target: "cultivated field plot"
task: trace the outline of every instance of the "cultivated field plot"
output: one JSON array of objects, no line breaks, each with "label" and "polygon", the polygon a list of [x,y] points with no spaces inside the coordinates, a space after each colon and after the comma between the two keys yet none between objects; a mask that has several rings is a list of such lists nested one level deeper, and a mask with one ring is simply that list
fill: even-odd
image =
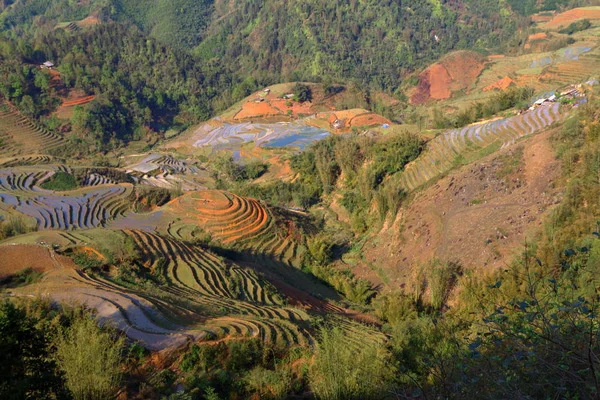
[{"label": "cultivated field plot", "polygon": [[160,210],[165,219],[171,220],[166,232],[174,238],[182,240],[190,240],[193,236],[193,230],[198,227],[211,234],[212,239],[241,251],[246,251],[262,255],[266,255],[285,264],[293,264],[301,257],[302,249],[294,238],[280,227],[269,207],[254,199],[246,198],[229,193],[220,191],[205,190],[199,192],[189,193],[171,202]]},{"label": "cultivated field plot", "polygon": [[[265,341],[284,346],[309,345],[312,341],[309,333],[302,327],[311,317],[303,310],[281,306],[282,300],[276,289],[250,270],[246,270],[196,246],[191,246],[151,233],[135,231],[112,231],[107,229],[81,232],[55,232],[53,237],[44,237],[47,243],[60,243],[60,251],[76,251],[88,243],[106,242],[110,238],[117,243],[128,237],[133,239],[148,273],[152,273],[162,283],[153,287],[132,285],[121,279],[118,266],[110,276],[91,275],[79,270],[69,258],[61,256],[50,247],[32,246],[48,260],[41,283],[13,290],[15,295],[43,294],[57,301],[82,303],[97,310],[100,322],[113,324],[135,340],[139,340],[152,350],[181,345],[190,340],[217,340],[225,338],[258,337]],[[22,244],[31,241],[39,242],[41,237],[37,233],[23,236],[15,243],[5,243],[12,253],[31,251],[32,245]],[[11,267],[8,274],[17,272]]]},{"label": "cultivated field plot", "polygon": [[71,94],[61,105],[56,111],[56,116],[61,119],[69,120],[73,117],[75,110],[76,106],[83,106],[89,103],[95,99],[94,95],[71,96]]},{"label": "cultivated field plot", "polygon": [[125,168],[126,172],[131,176],[136,184],[158,187],[168,189],[180,189],[184,191],[190,191],[203,189],[204,187],[195,183],[191,180],[186,178],[186,175],[191,176],[199,173],[200,169],[181,160],[175,158],[170,155],[150,154],[140,162],[129,166]]},{"label": "cultivated field plot", "polygon": [[547,30],[556,30],[564,28],[568,26],[572,23],[586,19],[597,23],[600,19],[600,7],[596,6],[591,7],[585,7],[572,9],[556,15],[548,21],[541,25],[540,28]]},{"label": "cultivated field plot", "polygon": [[533,111],[517,116],[482,124],[468,126],[461,129],[450,130],[430,141],[427,150],[415,161],[407,166],[402,178],[402,185],[407,190],[412,190],[448,171],[455,165],[458,157],[487,148],[503,148],[513,143],[521,137],[541,131],[561,119],[560,106],[557,102],[552,104],[539,107]]},{"label": "cultivated field plot", "polygon": [[39,126],[15,110],[4,104],[0,106],[0,154],[4,157],[11,157],[21,155],[38,154],[58,147],[63,144],[63,138],[56,134],[50,132]]},{"label": "cultivated field plot", "polygon": [[5,157],[0,157],[0,167],[5,168],[21,166],[48,164],[55,162],[54,157],[47,155],[29,155],[25,156]]},{"label": "cultivated field plot", "polygon": [[[109,221],[124,215],[129,209],[128,197],[132,190],[132,186],[127,184],[87,189],[81,189],[69,192],[57,193],[40,189],[36,186],[36,179],[48,177],[42,173],[31,173],[27,174],[0,176],[3,188],[11,188],[5,192],[0,193],[0,199],[4,206],[12,207],[17,211],[36,220],[38,229],[88,229],[106,225]],[[34,192],[46,192],[38,194]]]},{"label": "cultivated field plot", "polygon": [[536,93],[549,93],[559,90],[567,85],[583,83],[600,75],[600,60],[596,40],[583,39],[573,45],[553,52],[535,53],[516,57],[490,58],[487,66],[477,80],[477,89],[467,96],[448,100],[447,104],[460,109],[474,101],[483,101],[492,96],[496,90],[502,90],[512,86],[535,88]]},{"label": "cultivated field plot", "polygon": [[206,147],[218,150],[239,151],[242,146],[253,141],[257,147],[291,147],[303,149],[313,142],[321,140],[330,135],[329,131],[311,126],[308,119],[292,122],[266,123],[246,123],[232,124],[220,121],[216,123],[220,126],[214,127],[206,123],[195,131],[193,138],[193,146],[200,148]]}]

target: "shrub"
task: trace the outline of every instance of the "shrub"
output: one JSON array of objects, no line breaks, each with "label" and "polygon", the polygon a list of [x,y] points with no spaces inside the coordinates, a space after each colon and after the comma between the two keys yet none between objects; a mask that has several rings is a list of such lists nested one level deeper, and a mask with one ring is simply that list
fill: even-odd
[{"label": "shrub", "polygon": [[78,266],[84,270],[98,268],[102,266],[103,262],[94,255],[91,255],[85,252],[78,252],[73,256],[73,260]]},{"label": "shrub", "polygon": [[231,371],[240,371],[253,365],[259,360],[262,353],[262,342],[257,339],[251,339],[249,340],[231,341],[227,344],[229,355],[225,363],[226,370]]},{"label": "shrub", "polygon": [[16,281],[17,283],[27,285],[36,282],[40,280],[42,274],[39,272],[34,270],[33,268],[29,267],[19,272],[16,277]]},{"label": "shrub", "polygon": [[257,367],[249,371],[244,380],[247,386],[250,391],[257,394],[262,399],[287,399],[293,388],[293,373],[288,367],[279,367],[274,370],[269,370],[262,367]]},{"label": "shrub", "polygon": [[263,163],[259,161],[253,161],[243,166],[243,168],[245,179],[254,180],[260,177],[268,171],[268,164]]},{"label": "shrub", "polygon": [[58,191],[67,191],[75,189],[79,186],[74,176],[68,173],[61,171],[59,171],[52,176],[49,180],[45,182],[40,185],[43,189]]},{"label": "shrub", "polygon": [[592,24],[591,24],[590,20],[586,19],[583,20],[571,23],[568,27],[563,29],[558,32],[560,33],[570,35],[590,28]]},{"label": "shrub", "polygon": [[10,217],[8,221],[0,221],[0,240],[10,237],[15,236],[36,230],[28,226],[21,217]]},{"label": "shrub", "polygon": [[65,372],[66,384],[75,399],[109,399],[113,397],[121,379],[121,353],[125,340],[121,337],[115,339],[112,332],[103,331],[98,325],[97,321],[88,314],[84,314],[75,320],[72,325],[59,336],[56,343],[56,355],[59,367]]},{"label": "shrub", "polygon": [[340,399],[359,399],[382,398],[384,393],[390,388],[395,372],[390,360],[390,354],[382,345],[365,344],[359,347],[349,346],[345,339],[342,331],[338,328],[320,330],[320,338],[316,350],[314,360],[309,370],[310,387],[318,398],[327,400]]},{"label": "shrub", "polygon": [[301,83],[297,83],[294,87],[293,91],[294,95],[294,99],[299,102],[304,102],[313,100],[312,99],[312,91],[309,86]]}]

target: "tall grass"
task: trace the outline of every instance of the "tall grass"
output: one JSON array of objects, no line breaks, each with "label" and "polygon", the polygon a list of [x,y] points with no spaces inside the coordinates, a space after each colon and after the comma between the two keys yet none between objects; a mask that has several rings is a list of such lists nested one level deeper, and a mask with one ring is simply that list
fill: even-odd
[{"label": "tall grass", "polygon": [[383,346],[367,344],[360,347],[349,346],[342,331],[337,327],[330,330],[324,328],[321,332],[321,337],[318,344],[314,361],[309,371],[310,386],[317,398],[327,400],[383,398],[387,390],[390,381],[395,372],[393,367],[389,361],[389,354]]}]

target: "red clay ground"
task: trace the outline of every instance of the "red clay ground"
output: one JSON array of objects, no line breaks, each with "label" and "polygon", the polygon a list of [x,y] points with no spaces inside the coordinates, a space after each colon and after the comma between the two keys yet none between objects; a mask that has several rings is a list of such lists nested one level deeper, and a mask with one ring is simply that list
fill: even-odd
[{"label": "red clay ground", "polygon": [[305,102],[301,103],[293,101],[291,102],[291,106],[287,106],[288,100],[282,99],[276,99],[270,101],[271,105],[275,108],[281,111],[282,114],[287,114],[288,110],[291,110],[293,116],[297,116],[301,115],[314,114],[313,105],[311,102]]},{"label": "red clay ground", "polygon": [[547,34],[545,32],[541,32],[539,33],[533,34],[529,36],[526,43],[524,47],[527,50],[534,49],[534,51],[538,49],[542,44],[547,42],[549,38]]},{"label": "red clay ground", "polygon": [[101,22],[99,18],[96,16],[92,15],[82,20],[77,23],[80,27],[85,27],[97,25],[102,23]]},{"label": "red clay ground", "polygon": [[505,90],[513,84],[515,83],[510,77],[506,76],[505,77],[494,83],[483,88],[482,91],[485,92],[495,90]]},{"label": "red clay ground", "polygon": [[1,257],[0,258],[0,280],[28,268],[32,268],[36,271],[42,273],[57,267],[57,263],[54,259],[58,259],[62,265],[73,263],[69,258],[57,255],[53,253],[46,247],[34,245],[5,245],[0,248]]},{"label": "red clay ground", "polygon": [[528,41],[532,41],[536,40],[547,39],[548,37],[548,36],[545,32],[541,32],[539,33],[533,34],[528,37]]},{"label": "red clay ground", "polygon": [[281,111],[273,107],[266,101],[259,103],[252,101],[250,101],[243,104],[242,110],[237,113],[234,118],[235,120],[239,120],[255,118],[270,116],[280,115],[283,113]]},{"label": "red clay ground", "polygon": [[513,254],[519,251],[526,238],[540,228],[543,220],[560,200],[562,194],[552,186],[560,171],[549,141],[550,131],[523,142],[521,152],[514,146],[454,172],[434,185],[417,194],[401,212],[395,224],[374,236],[364,247],[364,262],[356,266],[352,272],[377,284],[388,281],[388,287],[397,288],[410,282],[411,268],[434,257],[444,260],[458,261],[464,268],[485,271],[503,267],[510,261]]},{"label": "red clay ground", "polygon": [[586,8],[576,8],[557,15],[549,21],[545,23],[542,27],[542,29],[557,29],[562,27],[566,27],[572,23],[585,19],[594,20],[600,19],[600,8],[596,9]]},{"label": "red clay ground", "polygon": [[419,84],[412,95],[411,100],[411,104],[422,104],[431,99],[438,100],[442,100],[450,98],[454,92],[461,91],[468,91],[481,73],[485,67],[485,58],[478,53],[466,51],[458,51],[447,56],[439,62],[431,66],[421,73],[419,77]]},{"label": "red clay ground", "polygon": [[362,115],[358,116],[350,120],[350,126],[355,127],[370,126],[386,124],[390,125],[391,121],[384,117],[373,113],[368,113],[370,114]]},{"label": "red clay ground", "polygon": [[87,95],[84,91],[80,90],[72,90],[63,98],[63,102],[56,112],[56,116],[61,119],[71,119],[73,116],[75,106],[80,105],[84,105],[89,103],[94,100],[95,96],[93,95]]}]

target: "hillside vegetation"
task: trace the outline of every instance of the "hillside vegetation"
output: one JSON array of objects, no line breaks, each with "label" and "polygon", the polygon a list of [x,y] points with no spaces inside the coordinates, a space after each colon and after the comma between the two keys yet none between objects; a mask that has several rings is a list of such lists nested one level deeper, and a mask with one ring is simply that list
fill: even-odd
[{"label": "hillside vegetation", "polygon": [[199,0],[0,0],[0,352],[0,399],[327,399],[597,399],[600,395],[600,342],[598,316],[598,278],[600,269],[600,8],[595,0],[359,0]]}]

